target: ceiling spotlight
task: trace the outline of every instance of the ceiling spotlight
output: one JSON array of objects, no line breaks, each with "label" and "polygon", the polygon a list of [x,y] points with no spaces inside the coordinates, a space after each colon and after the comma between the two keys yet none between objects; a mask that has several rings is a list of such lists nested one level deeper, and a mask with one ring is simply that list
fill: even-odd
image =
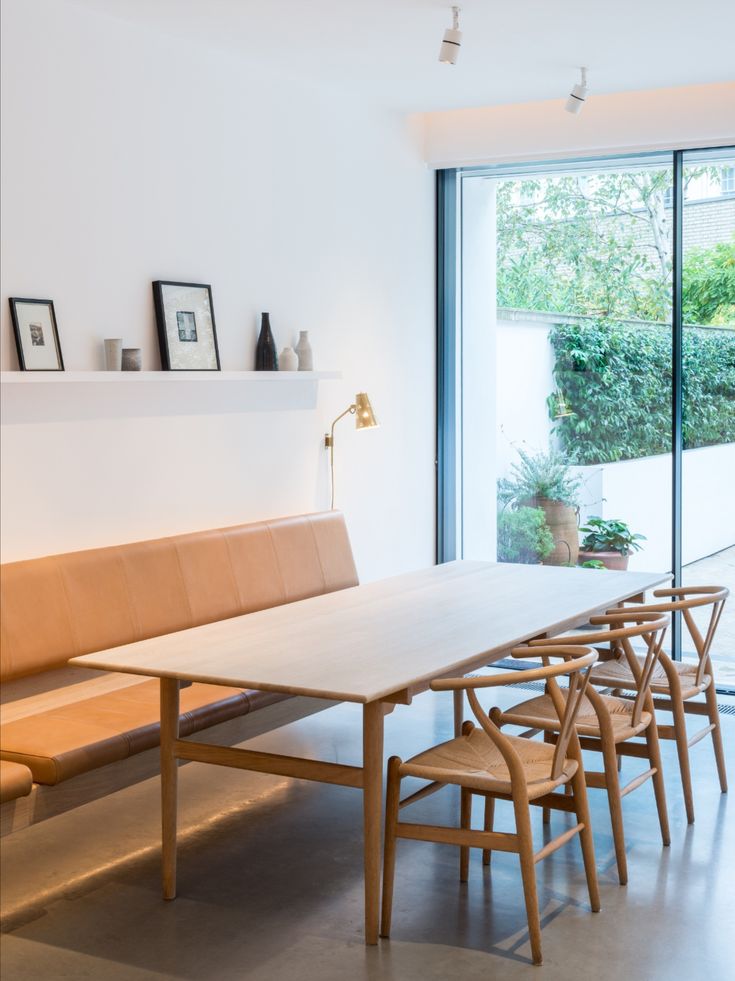
[{"label": "ceiling spotlight", "polygon": [[460,6],[452,6],[453,22],[452,28],[445,30],[439,54],[439,59],[440,63],[455,65],[461,48],[462,34],[459,28],[459,20]]},{"label": "ceiling spotlight", "polygon": [[586,100],[588,91],[587,84],[587,68],[583,67],[580,69],[581,75],[581,82],[574,85],[568,97],[565,107],[566,111],[572,114],[579,114]]}]

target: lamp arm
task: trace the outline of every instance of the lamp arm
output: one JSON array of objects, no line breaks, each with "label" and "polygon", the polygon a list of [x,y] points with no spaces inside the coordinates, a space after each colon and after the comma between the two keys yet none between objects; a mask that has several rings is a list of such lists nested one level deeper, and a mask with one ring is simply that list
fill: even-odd
[{"label": "lamp arm", "polygon": [[352,404],[334,419],[331,425],[330,433],[325,435],[325,445],[330,451],[330,466],[331,488],[331,499],[330,508],[334,509],[335,490],[334,485],[334,432],[335,426],[342,418],[348,414],[354,414],[357,409],[356,404]]},{"label": "lamp arm", "polygon": [[334,433],[335,424],[348,414],[354,414],[356,411],[356,404],[352,404],[339,415],[336,418],[331,425],[330,435],[325,437],[325,445],[329,446],[333,445]]}]

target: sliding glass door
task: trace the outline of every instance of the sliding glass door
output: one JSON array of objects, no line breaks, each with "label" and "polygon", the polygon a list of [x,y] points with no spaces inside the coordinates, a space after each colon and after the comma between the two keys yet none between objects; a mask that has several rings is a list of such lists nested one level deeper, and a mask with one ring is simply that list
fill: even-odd
[{"label": "sliding glass door", "polygon": [[[455,215],[440,240],[440,363],[445,369],[445,385],[439,389],[439,431],[445,453],[439,458],[439,560],[454,557],[583,566],[596,575],[605,567],[670,571],[678,581],[711,581],[733,586],[735,449],[735,269],[733,237],[735,210],[735,153],[708,151],[706,155],[669,153],[449,172],[440,178]],[[726,644],[728,624],[723,622],[721,647],[729,651],[735,684],[735,643]],[[687,326],[677,329],[673,298],[679,299]],[[685,205],[676,212],[676,191],[680,185]],[[683,276],[676,260],[683,240]]]},{"label": "sliding glass door", "polygon": [[[710,655],[719,687],[735,689],[735,148],[686,152],[682,161],[682,421],[683,439],[682,470],[682,560],[681,581],[685,584],[712,584],[729,586],[731,598],[725,605]],[[686,660],[697,658],[684,633],[681,656]],[[699,617],[701,629],[706,632],[708,616]]]}]

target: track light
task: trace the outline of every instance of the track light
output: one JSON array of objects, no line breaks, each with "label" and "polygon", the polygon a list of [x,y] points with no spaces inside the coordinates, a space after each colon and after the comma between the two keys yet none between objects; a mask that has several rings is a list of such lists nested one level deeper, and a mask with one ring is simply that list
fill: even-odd
[{"label": "track light", "polygon": [[459,28],[459,20],[460,6],[452,6],[453,20],[453,24],[452,28],[445,30],[439,54],[439,59],[440,63],[455,65],[461,48],[462,34]]},{"label": "track light", "polygon": [[579,114],[586,100],[588,91],[587,84],[587,68],[583,67],[580,69],[581,75],[581,82],[574,85],[568,97],[565,107],[566,111],[572,114]]}]

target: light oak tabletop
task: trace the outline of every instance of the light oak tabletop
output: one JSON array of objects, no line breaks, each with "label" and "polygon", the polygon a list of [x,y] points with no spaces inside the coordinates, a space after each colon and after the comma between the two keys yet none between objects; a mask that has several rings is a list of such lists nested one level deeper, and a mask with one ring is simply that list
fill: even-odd
[{"label": "light oak tabletop", "polygon": [[78,657],[68,663],[89,668],[366,703],[406,690],[419,690],[436,676],[465,673],[500,656],[526,639],[584,622],[589,616],[670,579],[666,573],[614,572],[557,567],[458,561]]}]

